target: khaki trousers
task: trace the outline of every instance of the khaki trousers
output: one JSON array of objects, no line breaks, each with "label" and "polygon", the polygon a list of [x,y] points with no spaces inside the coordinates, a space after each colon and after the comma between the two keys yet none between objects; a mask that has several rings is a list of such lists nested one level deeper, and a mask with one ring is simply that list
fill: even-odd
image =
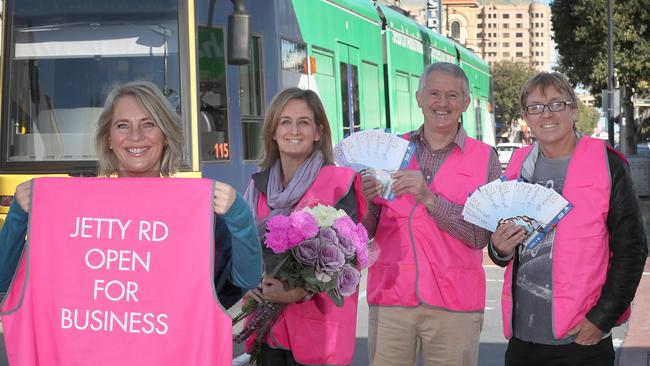
[{"label": "khaki trousers", "polygon": [[421,305],[414,308],[378,306],[371,305],[369,315],[368,342],[370,366],[407,366],[416,364],[418,353],[422,355],[423,365],[428,366],[448,365],[453,366],[477,366],[479,339],[483,321],[483,313],[471,313],[451,312]]}]

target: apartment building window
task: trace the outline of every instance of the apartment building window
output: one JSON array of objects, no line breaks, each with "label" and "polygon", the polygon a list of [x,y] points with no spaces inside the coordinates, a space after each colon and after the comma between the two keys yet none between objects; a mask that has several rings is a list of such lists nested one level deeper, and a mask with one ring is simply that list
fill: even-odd
[{"label": "apartment building window", "polygon": [[483,13],[479,13],[478,15],[478,19],[483,19],[484,18],[484,14]]},{"label": "apartment building window", "polygon": [[483,23],[479,23],[478,26],[480,28],[484,28],[485,26],[485,24]]},{"label": "apartment building window", "polygon": [[516,57],[523,57],[523,52],[516,52]]},{"label": "apartment building window", "polygon": [[502,55],[502,57],[510,57],[510,53],[508,52],[503,52]]},{"label": "apartment building window", "polygon": [[540,13],[540,18],[544,18],[544,14],[542,13]]},{"label": "apartment building window", "polygon": [[503,42],[502,45],[504,47],[509,47],[509,42]]},{"label": "apartment building window", "polygon": [[522,38],[523,37],[523,33],[516,33],[516,38]]},{"label": "apartment building window", "polygon": [[510,33],[503,33],[502,36],[504,38],[510,38]]},{"label": "apartment building window", "polygon": [[510,15],[511,14],[504,14],[502,15],[503,19],[509,19]]},{"label": "apartment building window", "polygon": [[523,14],[521,13],[517,13],[516,16],[517,19],[521,19],[523,18]]},{"label": "apartment building window", "polygon": [[516,28],[522,28],[523,26],[523,24],[521,23],[516,23]]},{"label": "apartment building window", "polygon": [[518,47],[523,47],[523,42],[516,42],[515,46]]}]

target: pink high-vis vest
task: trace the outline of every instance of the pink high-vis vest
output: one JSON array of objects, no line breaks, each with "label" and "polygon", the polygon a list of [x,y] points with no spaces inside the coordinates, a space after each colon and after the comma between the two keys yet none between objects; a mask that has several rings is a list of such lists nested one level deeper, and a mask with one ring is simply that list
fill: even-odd
[{"label": "pink high-vis vest", "polygon": [[[265,340],[270,347],[290,350],[298,363],[313,365],[347,365],[352,364],[356,332],[356,320],[358,301],[358,290],[352,295],[344,298],[344,307],[337,307],[326,294],[317,294],[307,301],[287,305],[277,319]],[[296,210],[320,204],[334,206],[352,190],[356,190],[357,218],[359,222],[366,212],[367,208],[362,192],[359,175],[350,168],[331,166],[323,166],[313,183],[296,206]],[[257,204],[257,216],[260,221],[270,213],[265,196],[261,193]],[[249,352],[252,344],[250,340],[245,344]]]},{"label": "pink high-vis vest", "polygon": [[[413,307],[424,304],[453,311],[472,312],[483,312],[485,304],[485,273],[482,266],[482,249],[473,249],[439,227],[423,205],[417,203],[411,194],[398,197],[392,201],[376,200],[382,207],[381,215],[374,241],[380,248],[380,256],[373,266],[368,269],[367,302],[372,305]],[[467,137],[463,152],[457,146],[440,168],[429,186],[434,193],[456,204],[463,205],[470,193],[487,182],[489,172],[490,146]],[[414,156],[408,169],[415,170],[419,169],[417,160]]]},{"label": "pink high-vis vest", "polygon": [[[609,233],[606,224],[609,207],[611,184],[607,155],[607,148],[604,141],[583,136],[578,141],[568,166],[562,194],[574,207],[557,225],[553,246],[552,259],[553,301],[552,305],[554,338],[561,339],[580,322],[596,303],[601,293],[606,277],[610,254],[608,241]],[[512,305],[513,261],[509,262],[504,275],[504,284],[502,292],[502,316],[504,335],[508,338],[512,338]],[[529,145],[514,152],[505,174],[508,179],[512,180],[520,177],[523,164],[531,164],[535,158],[530,153],[534,145]],[[621,323],[629,317],[629,309],[618,322]]]},{"label": "pink high-vis vest", "polygon": [[175,365],[232,365],[232,321],[217,301],[213,281],[214,247],[213,181],[203,179],[125,178],[40,178],[33,181],[28,243],[7,297],[2,305],[4,333],[9,364],[23,366]]}]

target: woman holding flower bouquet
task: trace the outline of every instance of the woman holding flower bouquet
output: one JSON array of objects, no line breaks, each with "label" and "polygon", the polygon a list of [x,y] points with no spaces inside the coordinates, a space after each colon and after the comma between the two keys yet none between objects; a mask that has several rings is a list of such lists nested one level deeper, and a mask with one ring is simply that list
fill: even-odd
[{"label": "woman holding flower bouquet", "polygon": [[248,297],[260,303],[255,313],[247,318],[247,350],[258,365],[346,365],[352,362],[356,325],[359,274],[357,268],[367,265],[367,233],[360,224],[356,225],[365,214],[366,204],[361,189],[360,177],[352,169],[334,166],[330,127],[321,101],[314,91],[290,88],[280,92],[273,100],[266,115],[263,131],[264,156],[260,164],[261,170],[253,175],[245,196],[255,215],[260,233],[265,239],[265,246],[269,249],[265,259],[267,273],[256,290],[249,291]]}]

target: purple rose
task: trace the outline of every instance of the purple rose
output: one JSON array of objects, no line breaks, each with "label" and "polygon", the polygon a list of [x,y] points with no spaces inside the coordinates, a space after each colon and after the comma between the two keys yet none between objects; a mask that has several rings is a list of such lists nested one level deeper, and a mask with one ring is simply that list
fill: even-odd
[{"label": "purple rose", "polygon": [[316,264],[317,271],[329,274],[333,274],[337,272],[342,268],[345,263],[345,257],[342,251],[335,245],[330,244],[328,245],[321,243],[319,250],[319,257]]},{"label": "purple rose", "polygon": [[355,268],[349,265],[345,265],[341,270],[338,277],[337,284],[337,290],[341,296],[349,296],[353,294],[356,290],[359,284],[361,275]]},{"label": "purple rose", "polygon": [[335,230],[329,227],[325,227],[320,229],[319,236],[323,245],[338,245],[338,241],[339,241],[337,234]]},{"label": "purple rose", "polygon": [[343,253],[346,259],[353,259],[356,253],[356,248],[353,241],[347,238],[343,237],[341,237],[338,242],[339,247]]},{"label": "purple rose", "polygon": [[308,265],[312,266],[316,264],[316,260],[318,259],[320,243],[319,239],[315,238],[311,238],[302,242],[297,246],[292,249],[292,253],[298,262],[304,265]]}]

